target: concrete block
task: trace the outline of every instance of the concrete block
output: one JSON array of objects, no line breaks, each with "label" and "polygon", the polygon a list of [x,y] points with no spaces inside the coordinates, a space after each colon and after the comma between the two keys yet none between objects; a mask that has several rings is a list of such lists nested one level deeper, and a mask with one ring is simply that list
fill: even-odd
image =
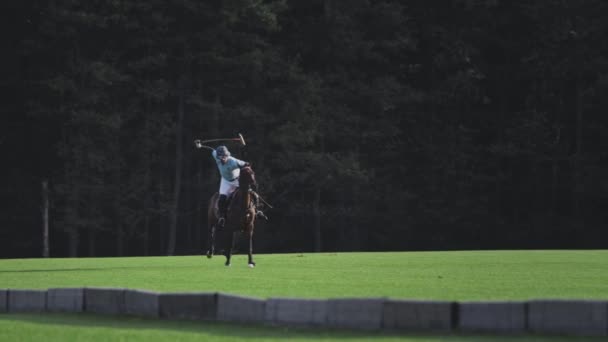
[{"label": "concrete block", "polygon": [[115,288],[85,288],[85,312],[103,314],[111,314],[113,315],[125,313],[125,289]]},{"label": "concrete block", "polygon": [[462,302],[458,304],[458,329],[462,331],[515,334],[524,333],[526,329],[526,304],[523,302]]},{"label": "concrete block", "polygon": [[327,325],[330,327],[335,327],[355,329],[368,330],[380,329],[382,325],[383,307],[385,299],[381,298],[346,298],[344,299],[331,299],[327,300]]},{"label": "concrete block", "polygon": [[216,320],[217,316],[217,293],[161,293],[159,296],[159,301],[160,317],[170,319],[212,320]]},{"label": "concrete block", "polygon": [[531,332],[538,333],[563,334],[573,335],[596,336],[604,336],[608,335],[608,301],[576,300],[535,300],[528,302],[528,327]]},{"label": "concrete block", "polygon": [[448,331],[453,329],[453,326],[456,304],[451,302],[412,300],[388,300],[384,303],[383,312],[383,328],[388,329],[408,330],[417,331]]},{"label": "concrete block", "polygon": [[10,289],[8,292],[8,312],[14,313],[23,312],[44,312],[46,309],[46,302],[47,290],[24,290]]},{"label": "concrete block", "polygon": [[131,315],[143,317],[158,318],[160,317],[159,310],[159,293],[150,291],[140,290],[125,290],[125,313]]},{"label": "concrete block", "polygon": [[265,315],[265,310],[266,300],[223,294],[219,293],[217,299],[217,317],[219,321],[240,322],[260,322],[264,321]]},{"label": "concrete block", "polygon": [[47,297],[47,311],[52,312],[71,312],[75,313],[84,311],[84,288],[52,288],[48,290]]},{"label": "concrete block", "polygon": [[0,313],[4,313],[8,311],[8,290],[6,289],[0,289]]},{"label": "concrete block", "polygon": [[327,320],[327,300],[303,299],[272,298],[267,300],[265,314],[265,321],[270,324],[280,325],[313,326],[321,326],[326,324]]}]

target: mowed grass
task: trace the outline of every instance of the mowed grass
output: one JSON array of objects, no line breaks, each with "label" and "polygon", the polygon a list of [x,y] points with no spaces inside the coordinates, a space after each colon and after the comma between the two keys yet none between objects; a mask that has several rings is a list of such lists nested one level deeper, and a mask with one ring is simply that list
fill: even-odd
[{"label": "mowed grass", "polygon": [[[343,253],[257,255],[258,267],[251,269],[246,266],[246,256],[235,255],[232,267],[225,267],[223,256],[209,260],[201,256],[157,257],[0,260],[0,288],[113,287],[156,290],[164,292],[187,291],[223,292],[264,298],[277,297],[333,298],[344,297],[378,297],[449,300],[516,300],[540,298],[608,299],[608,251],[465,251],[459,252]],[[249,341],[394,341],[419,342],[443,341],[448,342],[476,341],[505,342],[569,342],[600,341],[604,338],[547,337],[543,336],[481,336],[454,334],[403,335],[329,330],[312,330],[217,323],[181,322],[142,319],[131,317],[107,317],[87,314],[71,315],[45,314],[0,314],[0,341]]]},{"label": "mowed grass", "polygon": [[0,260],[0,288],[98,287],[112,287],[154,290],[164,292],[189,291],[222,292],[263,298],[276,297],[328,298],[349,297],[379,297],[448,300],[519,300],[541,298],[608,299],[608,250],[581,251],[571,250],[557,251],[474,251],[428,252],[269,254],[256,256],[257,268],[247,268],[246,255],[236,255],[230,268],[223,266],[224,258],[219,255],[210,260],[202,256],[107,258],[39,259],[14,259]]}]

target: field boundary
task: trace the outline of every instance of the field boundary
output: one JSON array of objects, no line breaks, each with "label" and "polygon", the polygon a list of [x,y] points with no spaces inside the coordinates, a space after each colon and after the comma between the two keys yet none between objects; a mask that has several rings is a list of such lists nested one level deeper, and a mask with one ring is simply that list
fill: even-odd
[{"label": "field boundary", "polygon": [[261,324],[273,326],[296,326],[347,329],[372,331],[377,330],[396,332],[454,332],[504,334],[549,334],[589,336],[608,336],[608,301],[589,300],[542,299],[526,301],[451,302],[447,301],[409,300],[383,298],[350,298],[316,299],[278,298],[260,299],[215,292],[176,292],[170,293],[133,289],[84,287],[86,288],[51,288],[46,290],[12,289],[0,289],[0,313],[41,313],[45,312],[86,313],[113,315],[128,315],[140,317],[162,319],[216,321]]}]

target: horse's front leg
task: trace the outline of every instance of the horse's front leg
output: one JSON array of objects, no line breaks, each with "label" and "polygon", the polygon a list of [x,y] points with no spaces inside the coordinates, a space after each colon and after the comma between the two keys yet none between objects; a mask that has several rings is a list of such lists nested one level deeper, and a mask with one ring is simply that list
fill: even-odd
[{"label": "horse's front leg", "polygon": [[215,242],[215,235],[216,229],[215,225],[212,225],[208,231],[208,243],[207,258],[212,258],[213,255],[215,251],[214,252]]},{"label": "horse's front leg", "polygon": [[224,254],[226,258],[225,266],[230,266],[231,264],[231,259],[234,241],[234,235],[233,233],[228,231],[224,231],[222,235],[224,235],[222,246],[224,246]]},{"label": "horse's front leg", "polygon": [[231,251],[229,250],[228,249],[225,253],[226,260],[225,262],[225,266],[230,266],[231,264]]},{"label": "horse's front leg", "polygon": [[249,241],[248,260],[248,266],[252,268],[256,265],[254,261],[253,260],[253,229],[251,229],[248,233],[249,237]]}]

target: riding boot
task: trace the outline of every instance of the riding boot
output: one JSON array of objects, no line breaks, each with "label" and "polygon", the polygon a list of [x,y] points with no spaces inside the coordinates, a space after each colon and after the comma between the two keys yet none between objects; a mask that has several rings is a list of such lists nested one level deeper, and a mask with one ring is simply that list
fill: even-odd
[{"label": "riding boot", "polygon": [[225,224],[227,208],[227,196],[225,195],[220,195],[218,201],[218,217],[219,215],[218,222],[218,226],[222,228]]}]

